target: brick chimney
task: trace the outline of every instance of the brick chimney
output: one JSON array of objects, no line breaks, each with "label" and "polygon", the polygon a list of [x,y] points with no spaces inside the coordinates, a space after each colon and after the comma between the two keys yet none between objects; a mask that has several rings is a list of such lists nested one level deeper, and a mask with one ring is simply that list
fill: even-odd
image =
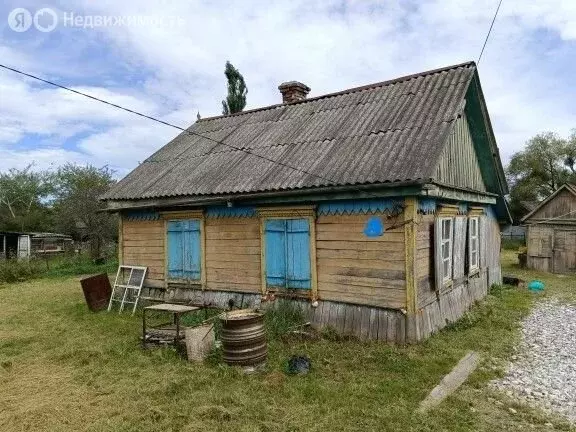
[{"label": "brick chimney", "polygon": [[303,83],[296,81],[288,81],[290,82],[285,82],[279,85],[278,89],[280,90],[283,99],[283,103],[288,103],[297,101],[304,100],[311,89]]}]

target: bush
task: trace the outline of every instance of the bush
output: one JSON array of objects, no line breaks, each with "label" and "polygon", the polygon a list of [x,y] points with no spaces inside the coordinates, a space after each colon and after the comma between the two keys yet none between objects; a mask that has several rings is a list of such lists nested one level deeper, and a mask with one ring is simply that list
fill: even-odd
[{"label": "bush", "polygon": [[25,260],[12,259],[8,260],[0,260],[0,284],[20,282],[39,277],[68,276],[103,273],[112,273],[116,271],[118,264],[117,259],[110,259],[101,264],[97,264],[86,255],[68,255],[52,257],[48,259],[36,258]]},{"label": "bush", "polygon": [[502,248],[506,250],[512,250],[516,251],[520,248],[525,246],[525,240],[523,239],[511,239],[503,238],[502,241]]},{"label": "bush", "polygon": [[23,281],[39,276],[43,270],[42,263],[37,260],[20,260],[13,259],[9,260],[0,260],[0,283],[11,283]]}]

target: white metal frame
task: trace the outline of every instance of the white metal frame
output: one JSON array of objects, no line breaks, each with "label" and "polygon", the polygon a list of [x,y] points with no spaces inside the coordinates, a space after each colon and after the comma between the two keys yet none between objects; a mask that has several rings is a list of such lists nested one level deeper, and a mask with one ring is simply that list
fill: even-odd
[{"label": "white metal frame", "polygon": [[[440,254],[442,262],[442,282],[444,283],[448,282],[452,279],[453,259],[453,248],[454,226],[454,218],[450,217],[441,217],[440,220]],[[450,226],[448,238],[444,237],[444,222],[449,222]],[[448,257],[444,257],[444,246],[448,243]],[[444,263],[448,260],[448,269],[449,270],[445,271]]]},{"label": "white metal frame", "polygon": [[[473,272],[479,269],[480,247],[479,224],[479,217],[469,217],[469,231],[468,229],[469,236],[469,243],[468,241],[469,249],[468,253],[469,259],[469,273]],[[476,258],[475,262],[472,262],[473,251],[475,252]],[[473,234],[472,227],[475,226],[475,235]],[[475,240],[475,250],[473,247],[473,240]]]},{"label": "white metal frame", "polygon": [[[117,272],[113,288],[108,307],[108,311],[110,311],[114,302],[120,302],[119,313],[121,313],[124,309],[125,304],[133,304],[132,315],[135,311],[140,298],[140,294],[147,272],[147,267],[143,266],[120,265]],[[137,285],[133,284],[130,284],[134,270],[138,270],[143,271],[142,277]],[[127,284],[120,284],[119,281],[123,270],[129,271],[128,282]],[[136,297],[134,301],[127,301],[126,299],[127,295],[130,290],[134,291],[135,297]],[[121,299],[116,297],[121,295]]]}]

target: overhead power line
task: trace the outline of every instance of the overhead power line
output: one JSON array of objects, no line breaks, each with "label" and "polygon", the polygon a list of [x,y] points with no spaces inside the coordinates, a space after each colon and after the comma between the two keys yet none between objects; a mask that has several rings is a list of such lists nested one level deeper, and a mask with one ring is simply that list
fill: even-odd
[{"label": "overhead power line", "polygon": [[480,54],[476,63],[479,64],[488,41],[493,27],[497,16],[498,14],[503,0],[500,0],[490,26],[482,47]]},{"label": "overhead power line", "polygon": [[187,129],[157,118],[122,106],[83,92],[71,88],[20,70],[0,63],[0,67],[50,85],[82,96],[130,113],[173,128],[177,129],[181,131],[213,142],[217,144],[223,145],[238,151],[241,151],[261,159],[317,178],[334,184],[338,183],[333,180],[294,166],[255,153],[247,149],[241,148],[233,145]]},{"label": "overhead power line", "polygon": [[[1,68],[8,70],[33,79],[93,100],[150,120],[176,129],[191,135],[199,137],[230,148],[239,151],[243,152],[269,162],[322,180],[330,183],[334,185],[339,185],[336,181],[297,167],[255,153],[247,149],[241,148],[217,139],[187,129],[157,118],[125,107],[94,96],[51,81],[9,66],[0,63]],[[349,184],[350,189],[355,189],[360,192],[378,198],[382,198],[369,192]]]}]

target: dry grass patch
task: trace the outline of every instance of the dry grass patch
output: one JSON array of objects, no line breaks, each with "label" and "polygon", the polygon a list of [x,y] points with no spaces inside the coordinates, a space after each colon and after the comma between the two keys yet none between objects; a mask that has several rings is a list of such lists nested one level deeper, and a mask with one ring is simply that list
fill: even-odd
[{"label": "dry grass patch", "polygon": [[[500,373],[499,359],[509,355],[517,335],[517,323],[531,308],[532,296],[528,293],[510,289],[499,289],[462,321],[419,346],[393,347],[377,343],[331,340],[282,342],[281,338],[272,339],[267,370],[261,374],[245,375],[236,369],[220,365],[213,359],[204,364],[190,364],[170,350],[142,351],[139,346],[140,316],[87,312],[77,278],[39,280],[8,286],[0,291],[0,398],[0,431],[7,432],[26,430],[43,431],[310,431],[390,430],[417,431],[433,430],[466,431],[521,430],[529,426],[536,430],[551,430],[544,424],[551,420],[557,428],[566,429],[565,423],[520,408],[516,415],[509,412],[507,402],[500,400],[486,389],[486,382]],[[415,414],[415,407],[469,348],[480,351],[486,360],[470,381],[438,408],[425,415]],[[312,371],[306,376],[286,376],[283,372],[286,360],[291,354],[306,354],[312,359]],[[273,332],[280,333],[283,321],[277,320]]]}]

